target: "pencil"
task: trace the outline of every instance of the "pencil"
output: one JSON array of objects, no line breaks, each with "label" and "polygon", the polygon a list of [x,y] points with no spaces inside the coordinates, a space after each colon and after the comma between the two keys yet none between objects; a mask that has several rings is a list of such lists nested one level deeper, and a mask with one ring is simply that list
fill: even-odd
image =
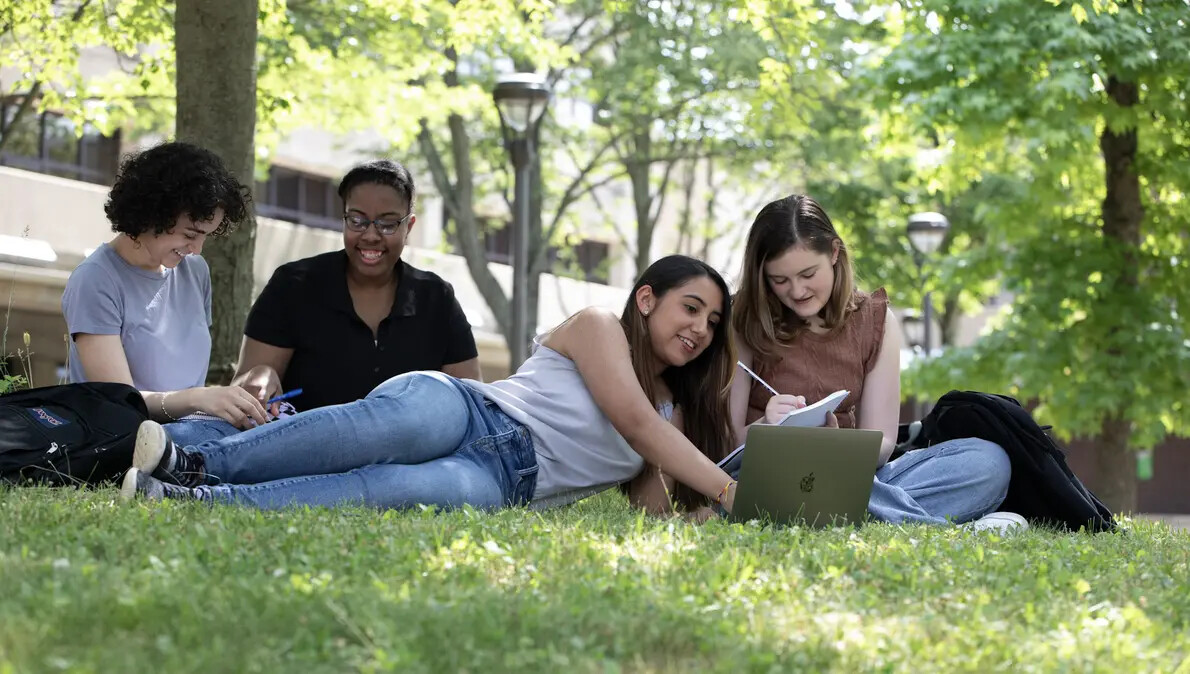
[{"label": "pencil", "polygon": [[767,389],[774,395],[780,395],[777,390],[776,390],[740,361],[737,361],[737,365],[753,378]]}]

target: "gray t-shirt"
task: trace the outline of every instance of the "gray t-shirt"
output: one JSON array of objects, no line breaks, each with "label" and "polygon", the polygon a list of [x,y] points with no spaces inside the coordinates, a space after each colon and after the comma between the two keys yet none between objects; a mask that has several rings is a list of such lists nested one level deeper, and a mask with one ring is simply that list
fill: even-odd
[{"label": "gray t-shirt", "polygon": [[71,382],[87,382],[73,339],[78,333],[120,336],[135,388],[142,391],[172,391],[205,385],[211,347],[211,288],[209,266],[199,255],[187,255],[176,268],[155,272],[131,265],[107,244],[103,244],[82,262],[69,277],[62,299],[62,307],[70,336],[69,373]]}]

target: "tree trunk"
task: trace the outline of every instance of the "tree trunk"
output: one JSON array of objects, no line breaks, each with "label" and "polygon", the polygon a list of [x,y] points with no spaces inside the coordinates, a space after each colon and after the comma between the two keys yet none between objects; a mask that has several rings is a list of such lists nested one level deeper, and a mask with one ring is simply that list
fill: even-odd
[{"label": "tree trunk", "polygon": [[943,310],[937,315],[940,331],[939,345],[943,347],[954,346],[957,340],[960,320],[962,315],[959,305],[959,291],[952,291],[946,293],[943,299]]},{"label": "tree trunk", "polygon": [[[530,252],[527,273],[527,320],[529,324],[525,334],[532,338],[536,336],[538,324],[540,320],[539,303],[541,274],[549,268],[548,257],[549,241],[545,239],[542,213],[543,207],[542,147],[540,141],[540,132],[535,143],[537,150],[532,157],[530,171],[530,221],[528,225],[529,248]],[[547,260],[542,265],[534,264],[539,259]],[[542,251],[546,254],[539,256],[538,251]]]},{"label": "tree trunk", "polygon": [[[455,113],[448,117],[451,156],[455,173],[453,183],[431,131],[423,120],[418,138],[421,151],[429,167],[435,186],[445,203],[447,211],[455,226],[455,234],[459,252],[466,262],[469,273],[497,322],[497,328],[511,350],[511,296],[501,288],[489,268],[474,210],[474,188],[470,138],[463,118]],[[449,88],[460,87],[457,50],[449,47],[445,53],[453,68],[444,75],[444,82]]]},{"label": "tree trunk", "polygon": [[678,253],[694,256],[699,254],[695,251],[694,216],[693,211],[697,164],[696,160],[685,162],[683,169],[682,188],[683,203],[678,228],[679,235],[676,248]]},{"label": "tree trunk", "polygon": [[[1136,163],[1138,139],[1135,127],[1117,130],[1106,127],[1101,135],[1100,144],[1105,164],[1106,195],[1102,207],[1103,232],[1110,245],[1118,246],[1124,253],[1123,265],[1115,276],[1113,291],[1119,294],[1131,293],[1138,285],[1138,254],[1141,241],[1141,226],[1144,215]],[[1107,415],[1102,425],[1102,433],[1095,443],[1095,454],[1099,472],[1098,494],[1114,512],[1132,512],[1137,506],[1136,468],[1128,444],[1131,426],[1126,409],[1116,409]],[[1139,103],[1137,83],[1120,81],[1113,75],[1108,78],[1107,93],[1115,104],[1121,107],[1131,107]],[[1108,358],[1120,356],[1118,350],[1108,349]],[[1130,326],[1120,325],[1115,330],[1125,330]]]},{"label": "tree trunk", "polygon": [[2,151],[13,135],[11,129],[15,128],[29,111],[35,108],[35,101],[40,94],[42,83],[38,80],[23,97],[11,119],[7,120],[6,128],[10,130],[0,134],[0,151]]},{"label": "tree trunk", "polygon": [[1095,439],[1094,450],[1097,475],[1096,494],[1115,513],[1130,513],[1135,511],[1137,506],[1137,489],[1135,453],[1129,450],[1129,437],[1131,430],[1131,422],[1110,416],[1103,421],[1100,436]]},{"label": "tree trunk", "polygon": [[[256,116],[256,51],[258,4],[257,0],[177,0],[175,17],[176,77],[176,139],[196,143],[218,154],[243,185],[254,186],[254,135]],[[255,241],[255,221],[251,212],[231,235],[209,241],[202,252],[212,271],[212,348],[208,382],[228,383],[234,372],[246,319],[253,297],[253,264]]]},{"label": "tree trunk", "polygon": [[632,186],[633,202],[637,228],[634,278],[644,271],[650,263],[653,233],[651,213],[653,204],[650,181],[650,161],[651,139],[647,130],[633,134],[633,155],[624,163]]},{"label": "tree trunk", "polygon": [[[716,214],[716,208],[718,192],[718,187],[714,181],[714,145],[712,140],[707,149],[706,156],[706,206],[704,218],[705,228],[701,252],[699,258],[705,261],[709,261],[710,255],[710,247],[716,237],[715,233],[717,225]],[[746,213],[744,217],[751,217],[751,213]]]}]

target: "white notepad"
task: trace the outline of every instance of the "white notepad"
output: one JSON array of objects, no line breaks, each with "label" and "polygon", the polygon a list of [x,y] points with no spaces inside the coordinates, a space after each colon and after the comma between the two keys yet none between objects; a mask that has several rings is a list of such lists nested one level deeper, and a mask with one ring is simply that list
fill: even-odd
[{"label": "white notepad", "polygon": [[[811,405],[791,411],[778,424],[791,427],[820,427],[826,423],[826,413],[835,411],[841,403],[850,394],[846,389],[835,392]],[[741,445],[718,463],[719,467],[733,475],[737,473],[741,462],[744,445]]]},{"label": "white notepad", "polygon": [[823,426],[826,422],[827,413],[835,411],[842,402],[850,394],[846,389],[835,392],[816,402],[805,407],[793,410],[778,422],[778,425],[794,427],[816,427]]}]

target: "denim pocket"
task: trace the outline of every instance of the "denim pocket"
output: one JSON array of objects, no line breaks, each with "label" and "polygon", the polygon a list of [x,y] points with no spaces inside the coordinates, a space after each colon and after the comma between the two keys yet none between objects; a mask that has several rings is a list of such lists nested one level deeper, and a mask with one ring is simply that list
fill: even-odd
[{"label": "denim pocket", "polygon": [[514,422],[506,432],[480,437],[461,450],[461,454],[490,471],[500,482],[505,504],[514,506],[525,505],[530,501],[534,493],[539,469],[530,434],[526,428]]},{"label": "denim pocket", "polygon": [[516,472],[517,477],[516,484],[514,484],[510,501],[512,505],[519,506],[527,505],[532,499],[536,487],[537,475],[540,468],[536,465],[527,468],[521,469]]},{"label": "denim pocket", "polygon": [[517,424],[515,430],[510,434],[508,451],[504,454],[506,465],[510,468],[511,490],[509,501],[513,505],[519,506],[528,504],[532,500],[536,487],[539,466],[530,433],[523,425]]}]

